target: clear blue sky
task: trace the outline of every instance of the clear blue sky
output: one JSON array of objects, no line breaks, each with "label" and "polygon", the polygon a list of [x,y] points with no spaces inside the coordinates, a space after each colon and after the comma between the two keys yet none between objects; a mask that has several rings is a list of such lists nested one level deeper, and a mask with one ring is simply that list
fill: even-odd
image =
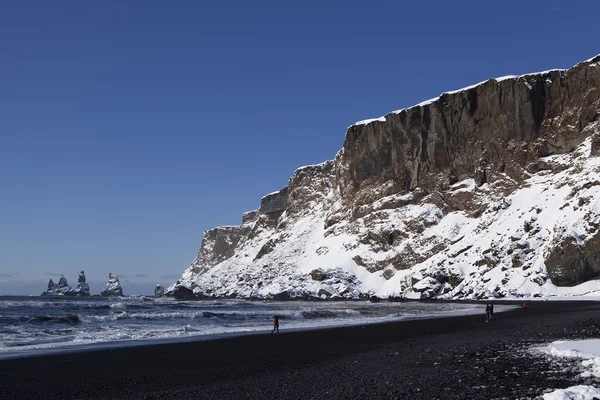
[{"label": "clear blue sky", "polygon": [[95,294],[99,292],[109,271],[122,275],[126,293],[150,293],[155,283],[172,284],[196,256],[204,231],[218,225],[239,224],[244,211],[258,208],[261,196],[284,187],[295,168],[331,159],[342,146],[346,127],[356,121],[380,115],[491,77],[567,67],[600,53],[600,1],[374,1],[85,1],[25,1],[2,1],[0,13],[0,293],[40,293],[50,278],[62,273],[75,285],[78,270],[85,269]]}]

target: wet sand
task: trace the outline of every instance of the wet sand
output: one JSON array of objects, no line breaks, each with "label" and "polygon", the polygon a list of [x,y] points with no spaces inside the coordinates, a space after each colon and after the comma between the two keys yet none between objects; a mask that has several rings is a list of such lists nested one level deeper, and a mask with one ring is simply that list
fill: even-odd
[{"label": "wet sand", "polygon": [[532,356],[526,350],[533,345],[563,339],[600,337],[600,302],[529,302],[527,308],[496,314],[492,322],[486,324],[483,312],[479,315],[408,321],[287,333],[282,320],[281,335],[269,336],[270,327],[266,326],[264,334],[202,341],[153,345],[13,359],[0,360],[1,399],[335,399],[462,399],[535,398],[548,388],[562,388],[581,383],[576,370],[562,371],[569,364],[557,365],[544,356]]}]

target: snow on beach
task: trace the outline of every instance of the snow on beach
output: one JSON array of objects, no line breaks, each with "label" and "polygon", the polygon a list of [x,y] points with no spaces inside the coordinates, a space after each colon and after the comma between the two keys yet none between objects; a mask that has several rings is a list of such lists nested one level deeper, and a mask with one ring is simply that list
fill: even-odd
[{"label": "snow on beach", "polygon": [[[540,347],[534,348],[534,351],[540,352],[556,357],[572,359],[581,365],[583,371],[579,376],[583,378],[600,378],[600,339],[587,339],[589,340],[567,341],[555,341],[544,347]],[[558,389],[543,395],[543,400],[592,400],[596,398],[600,398],[600,389],[590,385],[578,385],[563,389]]]}]

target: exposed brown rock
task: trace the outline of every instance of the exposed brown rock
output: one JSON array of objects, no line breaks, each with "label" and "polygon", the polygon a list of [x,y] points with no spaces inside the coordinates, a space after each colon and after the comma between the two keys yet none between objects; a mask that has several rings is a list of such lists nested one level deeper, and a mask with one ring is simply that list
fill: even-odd
[{"label": "exposed brown rock", "polygon": [[[597,119],[600,106],[600,91],[587,89],[600,87],[600,74],[597,67],[592,68],[587,66],[598,61],[598,57],[590,62],[579,64],[568,71],[554,71],[498,81],[491,79],[470,89],[450,94],[444,94],[437,100],[429,104],[387,114],[384,121],[375,121],[365,125],[354,125],[348,129],[337,173],[343,198],[356,204],[364,204],[374,200],[371,188],[393,181],[379,197],[419,187],[430,193],[440,182],[439,175],[459,180],[473,176],[473,171],[477,171],[478,182],[487,177],[480,168],[479,161],[483,153],[489,166],[510,174],[513,179],[523,179],[518,169],[523,169],[529,160],[545,155],[566,152],[578,145],[584,138],[580,133],[585,126]],[[565,114],[565,108],[573,111]]]},{"label": "exposed brown rock", "polygon": [[325,273],[322,269],[316,269],[312,271],[311,271],[310,275],[313,280],[318,281],[322,281],[326,279],[327,277]]},{"label": "exposed brown rock", "polygon": [[596,132],[592,137],[591,148],[590,155],[594,156],[598,155],[598,154],[600,150],[600,132]]},{"label": "exposed brown rock", "polygon": [[249,211],[244,213],[242,216],[242,224],[248,224],[252,222],[256,221],[259,215],[259,211],[257,210],[252,210],[254,211]]},{"label": "exposed brown rock", "polygon": [[198,254],[195,265],[208,267],[231,257],[235,254],[235,249],[241,239],[249,233],[251,229],[240,227],[218,227],[205,232],[203,237],[202,246]]},{"label": "exposed brown rock", "polygon": [[269,240],[263,245],[255,257],[254,261],[261,259],[263,256],[273,251],[276,245],[276,244],[273,240]]},{"label": "exposed brown rock", "polygon": [[280,212],[284,211],[286,209],[288,200],[288,186],[279,191],[268,195],[262,198],[260,207],[259,212],[265,214]]},{"label": "exposed brown rock", "polygon": [[[241,226],[216,228],[206,232],[192,272],[200,274],[236,254],[242,245],[262,235],[271,238],[259,251],[255,259],[268,259],[282,233],[302,217],[319,210],[323,214],[324,236],[341,234],[358,235],[357,239],[341,244],[348,253],[360,246],[369,250],[352,259],[370,272],[383,271],[385,277],[393,275],[392,271],[411,268],[442,251],[451,258],[469,250],[467,246],[447,251],[451,244],[428,237],[429,243],[414,243],[427,227],[437,223],[444,213],[461,210],[469,218],[477,218],[486,212],[501,212],[512,205],[505,198],[533,174],[541,171],[558,172],[570,167],[563,162],[540,158],[573,150],[588,137],[592,137],[592,155],[600,151],[600,55],[567,71],[554,71],[499,80],[492,79],[465,90],[444,94],[430,103],[390,113],[380,120],[351,126],[347,131],[343,147],[333,160],[296,170],[287,187],[262,199],[259,210],[244,214]],[[546,257],[549,276],[556,285],[572,285],[600,275],[600,264],[595,256],[600,248],[595,238],[587,238],[582,248],[568,239],[556,244]],[[426,203],[437,205],[439,213],[424,215],[408,214],[402,217],[402,227],[387,225],[390,211]],[[512,257],[514,267],[527,267],[527,251],[516,246],[506,250]],[[459,285],[464,277],[446,271],[435,276],[435,281],[447,280],[442,290]],[[565,206],[580,207],[587,201],[576,193]],[[540,229],[531,221],[524,221],[523,229],[529,237]],[[495,264],[493,258],[484,257],[478,262],[491,268]],[[461,187],[452,186],[468,177],[476,182],[468,181]],[[319,248],[317,254],[324,255],[330,250]],[[369,251],[380,254],[371,258]]]},{"label": "exposed brown rock", "polygon": [[597,232],[582,243],[578,244],[576,238],[572,237],[565,238],[560,242],[551,247],[551,251],[545,256],[545,262],[548,273],[553,284],[560,286],[573,286],[594,278],[600,277],[600,232],[596,231]]}]

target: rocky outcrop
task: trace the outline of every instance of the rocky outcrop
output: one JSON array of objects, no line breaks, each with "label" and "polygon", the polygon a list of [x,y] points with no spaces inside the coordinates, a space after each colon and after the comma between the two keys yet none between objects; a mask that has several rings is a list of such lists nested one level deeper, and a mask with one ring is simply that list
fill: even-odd
[{"label": "rocky outcrop", "polygon": [[86,279],[84,271],[82,270],[79,275],[78,278],[78,283],[75,292],[77,296],[90,296],[90,290],[89,285],[86,281]]},{"label": "rocky outcrop", "polygon": [[164,287],[159,284],[157,284],[154,291],[154,296],[157,298],[163,297],[165,292]]},{"label": "rocky outcrop", "polygon": [[310,208],[317,207],[323,203],[327,195],[333,193],[335,189],[335,182],[334,170],[335,164],[332,160],[324,163],[302,167],[296,170],[290,180],[288,188],[288,196],[286,213],[291,216],[305,213]]},{"label": "rocky outcrop", "polygon": [[75,293],[69,285],[68,286],[67,280],[62,274],[57,285],[51,278],[49,281],[48,286],[46,291],[41,294],[43,296],[64,296],[75,295]]},{"label": "rocky outcrop", "polygon": [[112,273],[109,273],[109,278],[107,283],[105,287],[101,292],[101,296],[110,297],[119,297],[123,296],[123,290],[117,275],[113,275]]},{"label": "rocky outcrop", "polygon": [[52,280],[54,279],[49,279],[48,285],[46,291],[41,293],[41,296],[45,296],[58,295],[65,294],[58,291],[58,284],[57,284]]},{"label": "rocky outcrop", "polygon": [[431,277],[425,277],[425,278],[416,282],[413,286],[414,291],[421,294],[421,298],[430,298],[435,296],[439,291],[441,286],[440,282],[435,279]]},{"label": "rocky outcrop", "polygon": [[573,286],[600,277],[600,231],[596,231],[584,242],[579,235],[575,233],[570,237],[564,237],[551,246],[545,260],[546,267],[550,278],[552,282],[559,286]]},{"label": "rocky outcrop", "polygon": [[250,232],[250,228],[246,225],[239,226],[218,227],[205,232],[200,250],[194,264],[199,267],[195,272],[200,273],[206,268],[228,259],[233,256],[238,245],[241,239],[246,237]]},{"label": "rocky outcrop", "polygon": [[324,281],[327,277],[325,273],[322,269],[316,269],[312,271],[311,271],[310,275],[312,280],[319,281]]},{"label": "rocky outcrop", "polygon": [[58,290],[65,291],[70,291],[71,289],[72,288],[68,285],[67,280],[62,274],[61,277],[59,280],[57,287]]},{"label": "rocky outcrop", "polygon": [[258,218],[259,214],[259,210],[253,210],[251,211],[245,212],[242,217],[242,225],[251,223],[255,221]]},{"label": "rocky outcrop", "polygon": [[[206,232],[197,259],[167,294],[184,293],[189,296],[234,296],[241,297],[310,296],[331,298],[369,296],[461,298],[499,297],[561,293],[555,286],[574,285],[598,276],[599,264],[593,255],[596,250],[594,228],[600,195],[594,182],[600,181],[600,164],[595,160],[600,144],[600,55],[570,69],[492,79],[381,117],[356,123],[348,128],[343,146],[333,160],[296,169],[286,188],[262,198],[259,210],[245,213],[240,226],[215,228]],[[573,242],[573,231],[580,237]]]},{"label": "rocky outcrop", "polygon": [[84,296],[90,296],[90,291],[89,286],[86,282],[84,271],[81,272],[78,278],[78,284],[76,288],[72,289],[68,284],[66,279],[62,274],[57,285],[51,278],[49,281],[48,286],[46,291],[41,294],[43,296],[75,296],[79,297]]},{"label": "rocky outcrop", "polygon": [[188,282],[183,282],[180,280],[175,283],[175,284],[171,286],[165,294],[176,299],[181,300],[188,300],[197,298],[203,296],[198,293],[196,293],[185,284]]},{"label": "rocky outcrop", "polygon": [[284,212],[287,206],[288,188],[287,186],[279,191],[267,195],[262,198],[260,207],[259,212],[265,214],[275,213],[279,213]]},{"label": "rocky outcrop", "polygon": [[49,295],[53,293],[58,289],[58,285],[52,280],[54,279],[49,279],[49,280],[46,292],[42,293],[42,295]]},{"label": "rocky outcrop", "polygon": [[[347,202],[362,204],[369,203],[381,196],[405,192],[418,188],[430,192],[442,189],[451,182],[474,177],[479,185],[504,174],[520,182],[527,164],[544,156],[568,152],[583,141],[582,129],[598,119],[600,106],[600,76],[597,64],[600,56],[566,71],[560,70],[500,79],[492,79],[459,91],[446,93],[428,103],[391,113],[379,119],[351,126],[348,131],[337,170],[342,198]],[[386,189],[374,191],[374,187]]]}]

